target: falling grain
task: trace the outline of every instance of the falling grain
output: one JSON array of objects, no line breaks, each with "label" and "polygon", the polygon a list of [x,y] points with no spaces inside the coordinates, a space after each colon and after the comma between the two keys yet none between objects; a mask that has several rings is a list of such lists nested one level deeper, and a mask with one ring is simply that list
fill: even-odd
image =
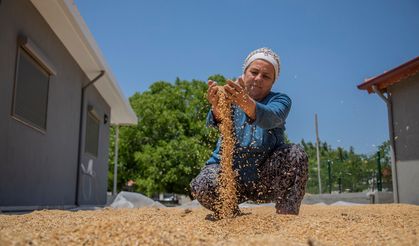
[{"label": "falling grain", "polygon": [[221,218],[229,218],[234,216],[236,211],[237,205],[236,184],[235,179],[236,175],[233,169],[233,157],[235,140],[233,132],[233,126],[231,110],[231,102],[228,101],[223,90],[219,90],[219,101],[218,105],[221,119],[220,125],[221,141],[221,171],[219,177],[219,200],[217,205],[218,215]]}]

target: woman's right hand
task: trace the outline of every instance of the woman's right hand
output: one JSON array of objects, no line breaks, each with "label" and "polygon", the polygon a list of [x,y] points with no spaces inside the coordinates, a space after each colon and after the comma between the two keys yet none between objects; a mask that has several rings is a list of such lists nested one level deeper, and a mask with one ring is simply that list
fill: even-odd
[{"label": "woman's right hand", "polygon": [[210,80],[208,82],[207,98],[208,102],[212,105],[213,108],[217,108],[219,98],[218,96],[218,92],[219,86],[218,88],[217,82]]},{"label": "woman's right hand", "polygon": [[218,86],[217,82],[210,80],[208,82],[207,99],[209,103],[210,103],[212,107],[211,108],[215,121],[219,122],[221,121],[220,116],[220,114],[218,108],[218,104],[219,98],[218,91],[220,87]]}]

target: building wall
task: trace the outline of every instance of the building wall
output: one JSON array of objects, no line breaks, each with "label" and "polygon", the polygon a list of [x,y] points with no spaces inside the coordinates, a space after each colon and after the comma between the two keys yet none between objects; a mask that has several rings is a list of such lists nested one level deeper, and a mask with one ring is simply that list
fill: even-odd
[{"label": "building wall", "polygon": [[[82,130],[82,141],[81,145],[82,153],[82,159],[80,165],[77,205],[102,205],[106,204],[107,195],[108,175],[109,132],[110,116],[110,108],[98,92],[95,87],[91,86],[86,89],[84,104],[84,116]],[[85,152],[86,120],[87,109],[90,105],[97,115],[99,120],[99,139],[98,154],[95,156]],[[92,168],[90,173],[85,171],[89,168],[90,164]],[[96,83],[100,83],[99,79]]]},{"label": "building wall", "polygon": [[392,95],[393,109],[393,120],[395,141],[396,161],[398,177],[399,200],[403,203],[408,203],[419,204],[419,95],[419,74],[415,75],[389,88]]},{"label": "building wall", "polygon": [[[29,0],[1,0],[0,6],[0,132],[0,207],[19,206],[57,206],[76,205],[76,200],[79,138],[81,91],[82,85],[88,83],[88,79],[80,68]],[[20,33],[31,39],[54,66],[57,74],[50,79],[47,118],[47,131],[43,133],[25,125],[11,117],[17,50],[18,49],[17,38]],[[88,97],[100,97],[93,86]],[[102,105],[109,113],[109,108],[103,100],[95,102]],[[100,168],[107,168],[107,161],[100,166]],[[107,144],[107,134],[101,138]],[[102,175],[106,171],[100,170],[98,174]],[[99,191],[106,195],[106,189]],[[102,181],[99,189],[103,189]]]}]

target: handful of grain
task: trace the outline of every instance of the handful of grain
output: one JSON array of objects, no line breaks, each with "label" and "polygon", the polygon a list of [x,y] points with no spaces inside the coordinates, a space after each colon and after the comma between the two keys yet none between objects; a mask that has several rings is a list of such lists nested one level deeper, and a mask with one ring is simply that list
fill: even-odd
[{"label": "handful of grain", "polygon": [[235,177],[235,173],[233,169],[233,157],[235,140],[233,132],[233,124],[231,112],[231,102],[227,99],[224,91],[221,86],[218,94],[219,96],[218,109],[220,113],[221,121],[219,129],[221,134],[221,171],[219,177],[219,199],[217,207],[218,214],[220,218],[229,218],[233,217],[237,206],[237,191]]}]

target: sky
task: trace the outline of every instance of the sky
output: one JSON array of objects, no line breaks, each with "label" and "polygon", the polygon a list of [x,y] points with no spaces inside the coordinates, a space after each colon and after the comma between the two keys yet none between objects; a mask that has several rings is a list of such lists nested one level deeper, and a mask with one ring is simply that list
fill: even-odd
[{"label": "sky", "polygon": [[386,104],[375,94],[370,94],[357,88],[364,80],[378,75],[412,59],[419,55],[419,0],[354,0],[350,1],[336,0],[261,0],[257,1],[241,0],[188,0],[166,1],[125,0],[121,1],[99,0],[74,0],[77,6],[126,97],[130,97],[136,92],[144,92],[156,81],[174,82],[177,77],[186,80],[195,79],[205,81],[210,75],[221,74],[228,78],[238,77],[242,72],[242,64],[249,52],[260,47],[269,47],[279,54],[281,61],[281,74],[271,90],[285,93],[290,96],[293,102],[291,111],[287,118],[286,132],[292,142],[308,141],[315,142],[314,114],[318,114],[320,140],[325,141],[334,148],[341,147],[348,149],[352,145],[357,153],[373,154],[379,145],[389,138]]}]

